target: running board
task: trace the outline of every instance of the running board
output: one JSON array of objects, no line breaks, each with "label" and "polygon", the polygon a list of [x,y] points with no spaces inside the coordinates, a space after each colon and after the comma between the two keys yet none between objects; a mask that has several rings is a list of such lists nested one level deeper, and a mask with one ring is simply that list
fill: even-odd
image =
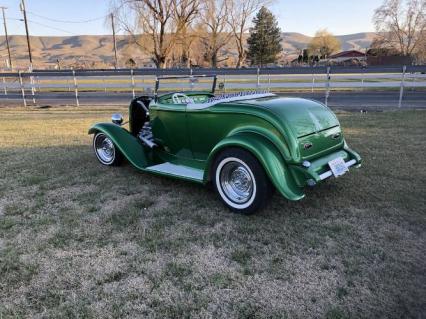
[{"label": "running board", "polygon": [[173,164],[169,162],[166,162],[161,164],[150,166],[145,168],[146,171],[148,171],[165,175],[197,181],[202,182],[203,180],[204,170],[196,169],[191,167]]}]

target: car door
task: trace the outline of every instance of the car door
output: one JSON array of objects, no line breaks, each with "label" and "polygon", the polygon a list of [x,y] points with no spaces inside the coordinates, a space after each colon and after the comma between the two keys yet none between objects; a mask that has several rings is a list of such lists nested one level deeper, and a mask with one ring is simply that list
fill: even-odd
[{"label": "car door", "polygon": [[155,142],[163,147],[169,153],[175,156],[185,158],[192,158],[192,153],[190,147],[190,143],[187,130],[186,111],[186,104],[169,104],[153,103],[150,107],[150,114],[152,130]]},{"label": "car door", "polygon": [[187,110],[187,122],[188,132],[191,144],[192,151],[194,159],[203,161],[207,159],[213,147],[226,136],[230,129],[229,127],[231,123],[226,120],[228,115],[219,113],[214,111],[214,108],[205,108],[207,109],[195,110]]}]

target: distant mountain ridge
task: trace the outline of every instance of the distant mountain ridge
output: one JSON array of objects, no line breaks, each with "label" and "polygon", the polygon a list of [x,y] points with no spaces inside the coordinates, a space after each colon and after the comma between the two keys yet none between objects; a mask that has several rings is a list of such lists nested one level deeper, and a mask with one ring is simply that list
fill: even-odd
[{"label": "distant mountain ridge", "polygon": [[[31,44],[35,67],[52,67],[59,59],[63,64],[81,61],[99,66],[110,66],[113,61],[113,44],[111,35],[81,35],[77,36],[31,36]],[[135,45],[129,45],[129,36],[121,35],[117,37],[117,45],[121,63],[131,58],[137,62],[138,66],[149,64],[149,58],[145,52]],[[286,32],[282,34],[282,44],[286,55],[291,56],[297,55],[301,49],[306,48],[312,37],[296,32]],[[348,50],[352,49],[363,50],[369,47],[374,37],[374,33],[370,32],[359,33],[337,36],[342,45],[342,50]],[[13,61],[15,65],[26,65],[28,60],[27,53],[27,45],[25,36],[21,35],[13,35],[9,37]],[[5,37],[0,35],[0,56],[1,54],[0,66],[4,66],[4,62],[7,58],[7,54]],[[229,49],[230,54],[234,53],[232,49]]]}]

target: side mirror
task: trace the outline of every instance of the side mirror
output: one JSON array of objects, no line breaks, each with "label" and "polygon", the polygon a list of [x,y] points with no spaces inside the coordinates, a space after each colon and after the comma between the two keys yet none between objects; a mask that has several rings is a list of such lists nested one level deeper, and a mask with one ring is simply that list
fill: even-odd
[{"label": "side mirror", "polygon": [[122,114],[118,113],[114,113],[111,118],[112,122],[113,123],[117,125],[121,126],[121,125],[123,122],[123,118]]}]

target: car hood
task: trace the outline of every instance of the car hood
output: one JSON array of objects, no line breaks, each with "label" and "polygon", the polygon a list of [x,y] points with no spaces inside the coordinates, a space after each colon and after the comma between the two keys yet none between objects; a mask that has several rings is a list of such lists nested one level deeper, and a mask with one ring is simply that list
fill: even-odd
[{"label": "car hood", "polygon": [[320,132],[339,125],[339,122],[333,112],[326,106],[318,102],[311,100],[299,98],[271,97],[244,101],[244,104],[250,104],[267,109],[273,113],[291,129],[297,137],[302,137],[316,132]]}]

